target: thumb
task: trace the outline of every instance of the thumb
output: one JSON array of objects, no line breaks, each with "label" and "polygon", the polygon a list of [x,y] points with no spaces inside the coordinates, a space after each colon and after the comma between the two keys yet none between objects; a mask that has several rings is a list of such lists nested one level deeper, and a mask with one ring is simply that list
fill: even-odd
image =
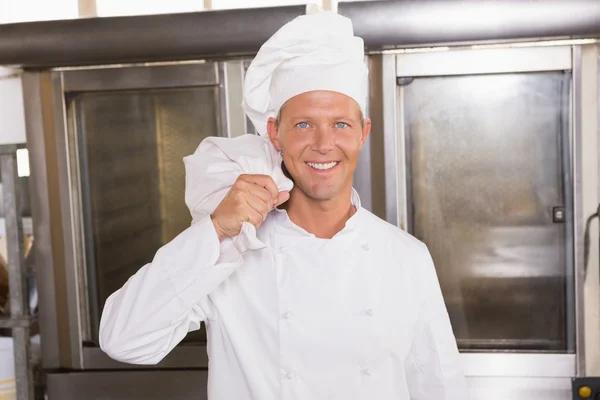
[{"label": "thumb", "polygon": [[276,207],[284,203],[289,200],[290,197],[290,193],[287,191],[282,191],[278,193],[277,201],[275,207]]}]

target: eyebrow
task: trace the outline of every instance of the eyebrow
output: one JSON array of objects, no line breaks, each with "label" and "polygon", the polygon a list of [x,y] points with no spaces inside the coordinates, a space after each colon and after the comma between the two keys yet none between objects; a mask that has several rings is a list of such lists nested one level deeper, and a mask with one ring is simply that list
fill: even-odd
[{"label": "eyebrow", "polygon": [[[360,117],[354,117],[346,115],[335,115],[337,116],[330,117],[326,117],[327,119],[336,120],[360,120]],[[314,119],[314,115],[313,117],[307,116],[292,116],[288,118],[291,120],[309,120]]]},{"label": "eyebrow", "polygon": [[336,119],[353,120],[360,120],[360,117],[343,116],[337,116],[332,119]]}]

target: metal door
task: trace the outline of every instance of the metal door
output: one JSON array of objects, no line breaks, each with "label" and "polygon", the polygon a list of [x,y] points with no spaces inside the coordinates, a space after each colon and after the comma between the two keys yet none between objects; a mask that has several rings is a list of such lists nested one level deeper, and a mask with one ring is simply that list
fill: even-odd
[{"label": "metal door", "polygon": [[[406,229],[426,244],[432,254],[454,331],[464,361],[467,376],[485,380],[491,377],[516,378],[562,378],[561,389],[568,390],[568,379],[577,373],[582,332],[578,330],[580,297],[575,295],[580,284],[575,253],[575,234],[576,190],[573,179],[574,89],[573,48],[566,46],[541,48],[496,48],[401,54],[387,57],[384,68],[385,130],[387,220]],[[552,396],[562,396],[555,389]]]},{"label": "metal door", "polygon": [[[42,328],[45,332],[43,346],[59,350],[45,350],[44,363],[45,368],[96,369],[135,368],[110,359],[98,348],[98,332],[101,313],[105,300],[142,266],[151,261],[156,251],[190,225],[191,217],[184,201],[185,177],[183,158],[193,153],[201,141],[208,136],[232,136],[230,127],[235,126],[237,136],[246,124],[241,107],[233,103],[240,99],[243,67],[241,60],[226,63],[194,62],[162,65],[72,69],[26,75],[25,88],[38,93],[30,93],[30,142],[44,142],[43,154],[32,149],[34,173],[46,168],[48,194],[39,189],[37,232],[56,241],[50,246],[40,246],[39,254],[46,269],[40,282],[41,301],[46,303]],[[205,330],[190,332],[183,342],[156,368],[195,368],[207,366]],[[44,211],[53,225],[44,224]]]}]

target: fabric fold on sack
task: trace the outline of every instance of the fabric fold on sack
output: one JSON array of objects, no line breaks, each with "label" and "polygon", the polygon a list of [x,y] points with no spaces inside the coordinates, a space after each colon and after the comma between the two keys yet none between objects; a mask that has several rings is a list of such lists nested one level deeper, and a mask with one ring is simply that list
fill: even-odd
[{"label": "fabric fold on sack", "polygon": [[[290,191],[293,186],[293,182],[285,176],[281,167],[282,159],[280,154],[271,144],[269,138],[250,134],[234,138],[212,137],[204,139],[193,154],[184,158],[186,178],[185,185],[185,201],[193,219],[192,224],[213,212],[224,198],[240,175],[245,174],[258,174],[271,176],[280,191]],[[249,250],[258,250],[267,246],[256,237],[256,228],[250,222],[244,222],[240,234],[233,238],[233,244],[239,252],[245,252]]]},{"label": "fabric fold on sack", "polygon": [[[364,43],[362,39],[354,35],[352,21],[348,18],[332,12],[326,12],[310,15],[300,16],[282,27],[262,46],[245,74],[242,107],[260,135],[246,135],[234,138],[209,137],[202,142],[194,154],[185,158],[186,182],[185,200],[195,222],[201,217],[212,213],[241,174],[261,174],[271,176],[281,192],[292,190],[293,182],[282,172],[282,158],[266,134],[269,118],[276,118],[281,108],[291,98],[303,93],[318,90],[334,91],[346,95],[355,101],[366,116],[366,102],[368,95],[368,71],[364,58]],[[265,247],[256,237],[256,229],[251,223],[244,223],[240,234],[234,238],[234,244],[239,251],[259,249]]]}]

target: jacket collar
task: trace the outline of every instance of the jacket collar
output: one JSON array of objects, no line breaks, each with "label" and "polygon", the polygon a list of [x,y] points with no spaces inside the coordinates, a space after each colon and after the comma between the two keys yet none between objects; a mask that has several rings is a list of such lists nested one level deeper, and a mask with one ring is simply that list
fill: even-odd
[{"label": "jacket collar", "polygon": [[[310,233],[293,223],[289,217],[286,210],[280,209],[274,209],[274,217],[278,221],[276,229],[276,235],[292,236],[296,238],[303,237],[317,239],[314,234]],[[356,212],[348,219],[344,228],[333,237],[335,238],[354,231],[364,211],[361,206],[360,197],[354,188],[352,188],[351,197],[351,203],[356,208]],[[328,239],[319,239],[322,240],[330,240]]]}]

